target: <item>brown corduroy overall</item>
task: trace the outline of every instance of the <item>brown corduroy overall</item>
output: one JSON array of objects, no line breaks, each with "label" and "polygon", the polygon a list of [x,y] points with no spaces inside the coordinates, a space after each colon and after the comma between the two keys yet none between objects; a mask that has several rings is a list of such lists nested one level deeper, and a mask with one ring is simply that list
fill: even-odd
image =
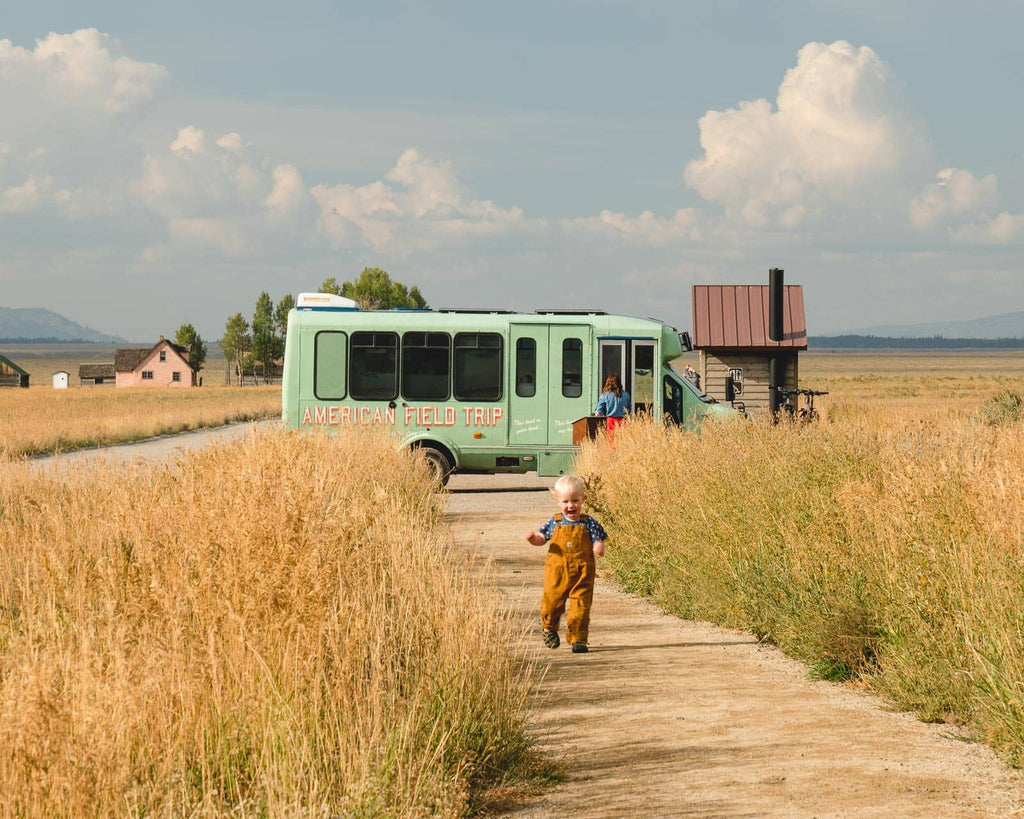
[{"label": "brown corduroy overall", "polygon": [[568,613],[566,625],[566,640],[570,643],[587,642],[595,575],[595,559],[589,531],[584,523],[586,516],[582,514],[580,524],[563,524],[561,513],[555,515],[555,527],[551,537],[545,563],[544,584],[541,606],[541,623],[544,630],[556,632],[568,599]]}]

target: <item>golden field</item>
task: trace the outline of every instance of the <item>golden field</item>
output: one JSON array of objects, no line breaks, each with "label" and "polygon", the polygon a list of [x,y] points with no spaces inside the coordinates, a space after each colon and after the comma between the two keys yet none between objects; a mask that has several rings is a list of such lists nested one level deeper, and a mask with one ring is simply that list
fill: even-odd
[{"label": "golden field", "polygon": [[55,390],[50,387],[13,388],[0,390],[0,454],[11,456],[32,455],[142,439],[159,435],[221,425],[233,422],[278,417],[281,411],[281,386],[178,388],[117,388],[104,386]]},{"label": "golden field", "polygon": [[1024,765],[1024,415],[1013,394],[1024,395],[1024,354],[896,354],[821,353],[800,356],[802,386],[829,390],[819,423],[725,422],[705,425],[700,435],[638,423],[619,428],[612,448],[604,439],[584,449],[577,465],[590,484],[592,504],[611,534],[610,566],[629,589],[651,596],[671,613],[748,630],[806,662],[814,674],[871,688],[926,720],[949,720],[997,748],[1013,765]]},{"label": "golden field", "polygon": [[0,814],[7,816],[260,816],[453,817],[479,810],[489,790],[530,774],[531,758],[524,728],[527,674],[510,623],[450,556],[428,473],[419,461],[395,452],[390,440],[362,429],[331,437],[278,432],[182,455],[172,462],[43,471],[22,463],[0,463],[0,749]]}]

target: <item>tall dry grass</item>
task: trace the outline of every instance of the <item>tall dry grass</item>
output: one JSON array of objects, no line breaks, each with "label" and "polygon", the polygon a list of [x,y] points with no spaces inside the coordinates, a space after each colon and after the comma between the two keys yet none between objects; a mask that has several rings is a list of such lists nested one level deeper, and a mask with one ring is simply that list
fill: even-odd
[{"label": "tall dry grass", "polygon": [[577,466],[590,482],[595,512],[604,516],[613,543],[608,559],[627,588],[650,595],[672,613],[749,630],[806,662],[817,675],[830,679],[855,678],[927,720],[949,720],[969,727],[1017,765],[1024,764],[1024,424],[987,425],[979,414],[948,417],[941,423],[905,418],[878,422],[873,412],[812,425],[729,422],[705,425],[700,435],[638,423],[619,428],[612,448],[604,441],[584,449]]},{"label": "tall dry grass", "polygon": [[27,456],[143,439],[154,436],[222,425],[227,423],[275,417],[281,413],[281,388],[277,386],[243,388],[207,387],[194,389],[174,388],[125,388],[101,387],[54,390],[49,387],[0,390],[0,456]]},{"label": "tall dry grass", "polygon": [[170,465],[92,468],[44,475],[8,462],[0,474],[0,807],[10,816],[458,816],[475,807],[487,786],[518,773],[529,753],[523,729],[524,692],[509,623],[450,560],[425,468],[397,452],[387,437],[353,433],[332,437],[279,433],[186,454]]}]

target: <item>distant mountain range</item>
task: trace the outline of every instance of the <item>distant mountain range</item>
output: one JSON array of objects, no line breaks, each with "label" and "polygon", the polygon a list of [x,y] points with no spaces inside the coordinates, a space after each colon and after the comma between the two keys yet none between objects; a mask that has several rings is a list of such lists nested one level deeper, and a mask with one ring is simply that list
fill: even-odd
[{"label": "distant mountain range", "polygon": [[121,337],[102,333],[74,322],[53,311],[42,308],[14,308],[0,307],[0,342],[90,342],[125,343],[125,339]]},{"label": "distant mountain range", "polygon": [[849,331],[840,335],[854,335],[899,338],[932,338],[939,336],[946,338],[997,339],[1024,338],[1024,311],[975,319],[915,324],[904,324],[878,325]]}]

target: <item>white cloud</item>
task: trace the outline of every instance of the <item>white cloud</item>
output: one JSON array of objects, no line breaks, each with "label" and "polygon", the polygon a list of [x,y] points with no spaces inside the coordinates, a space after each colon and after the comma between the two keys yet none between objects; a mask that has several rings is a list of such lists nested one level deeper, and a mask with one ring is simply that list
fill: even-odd
[{"label": "white cloud", "polygon": [[436,162],[421,156],[417,150],[411,148],[403,152],[385,178],[391,185],[378,181],[362,186],[341,185],[312,187],[311,193],[321,209],[321,229],[335,247],[355,243],[378,247],[392,245],[401,238],[411,246],[443,239],[504,235],[524,220],[523,211],[519,207],[501,208],[491,201],[474,199],[460,186],[450,162]]},{"label": "white cloud", "polygon": [[954,168],[945,168],[938,173],[937,182],[928,186],[911,203],[910,214],[912,223],[920,229],[929,229],[936,226],[944,226],[955,221],[959,222],[991,212],[998,200],[997,180],[993,174],[979,179],[967,171]]},{"label": "white cloud", "polygon": [[52,33],[37,42],[34,50],[15,46],[8,40],[0,40],[0,76],[5,86],[14,83],[33,90],[44,101],[55,98],[81,105],[90,105],[97,101],[107,111],[115,113],[125,111],[151,99],[168,75],[166,69],[154,63],[141,62],[124,56],[113,56],[120,46],[118,41],[94,29],[79,29],[69,34]]},{"label": "white cloud", "polygon": [[778,91],[775,108],[765,99],[741,102],[736,110],[710,111],[699,121],[703,156],[690,162],[685,169],[685,181],[707,200],[723,205],[727,218],[755,228],[792,230],[806,226],[823,226],[855,213],[862,220],[877,218],[920,176],[930,148],[922,125],[903,99],[901,87],[891,68],[866,46],[857,48],[842,40],[829,44],[809,43],[800,50],[796,66],[787,71]]},{"label": "white cloud", "polygon": [[951,238],[958,244],[1002,245],[1024,242],[1024,214],[1013,214],[1006,212],[1002,212],[989,221],[975,224],[961,225],[951,230]]}]

